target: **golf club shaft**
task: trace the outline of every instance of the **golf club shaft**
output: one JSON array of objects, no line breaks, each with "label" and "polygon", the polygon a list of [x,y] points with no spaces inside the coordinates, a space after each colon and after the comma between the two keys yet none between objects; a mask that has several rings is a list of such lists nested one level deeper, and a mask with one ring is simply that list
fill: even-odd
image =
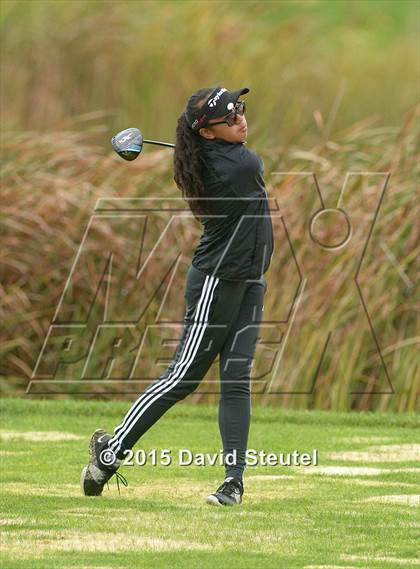
[{"label": "golf club shaft", "polygon": [[162,142],[149,140],[143,139],[143,143],[147,143],[157,145],[168,147],[170,147],[174,148],[175,146],[174,144]]}]

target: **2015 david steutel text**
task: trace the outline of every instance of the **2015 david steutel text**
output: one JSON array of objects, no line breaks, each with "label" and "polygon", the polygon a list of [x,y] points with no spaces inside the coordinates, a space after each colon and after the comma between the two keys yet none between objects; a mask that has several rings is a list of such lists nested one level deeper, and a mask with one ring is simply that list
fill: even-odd
[{"label": "2015 david steutel text", "polygon": [[[169,449],[152,449],[146,452],[143,448],[135,451],[131,450],[125,451],[125,458],[122,465],[129,466],[143,466],[147,465],[158,466],[169,466],[173,464],[175,457],[177,466],[220,466],[227,465],[232,466],[237,464],[237,451],[235,450],[223,456],[222,448],[219,452],[213,453],[208,453],[194,452],[189,449],[180,449],[174,452]],[[318,450],[314,449],[310,452],[301,452],[297,450],[290,452],[268,452],[265,450],[247,449],[245,457],[247,466],[318,466]]]}]

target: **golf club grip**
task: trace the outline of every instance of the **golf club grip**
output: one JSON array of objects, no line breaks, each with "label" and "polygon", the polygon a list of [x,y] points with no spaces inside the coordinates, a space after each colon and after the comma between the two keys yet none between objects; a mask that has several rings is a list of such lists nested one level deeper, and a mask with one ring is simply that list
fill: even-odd
[{"label": "golf club grip", "polygon": [[174,148],[175,146],[174,144],[161,142],[157,141],[155,141],[143,139],[143,143],[145,143],[157,145],[168,147],[170,147]]}]

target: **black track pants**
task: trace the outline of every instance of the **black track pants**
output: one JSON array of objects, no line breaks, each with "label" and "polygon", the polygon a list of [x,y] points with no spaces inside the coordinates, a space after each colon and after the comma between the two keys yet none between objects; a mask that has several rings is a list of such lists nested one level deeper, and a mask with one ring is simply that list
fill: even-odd
[{"label": "black track pants", "polygon": [[124,457],[124,451],[132,448],[141,436],[172,406],[196,390],[216,357],[220,354],[220,370],[221,390],[219,408],[219,426],[223,444],[224,454],[236,452],[237,465],[226,466],[226,476],[242,476],[245,466],[245,459],[250,423],[250,373],[261,320],[266,283],[265,279],[234,282],[207,275],[191,265],[187,275],[185,292],[186,308],[183,333],[173,359],[164,373],[147,388],[131,407],[120,425],[115,428],[113,437],[108,443],[119,459]]}]

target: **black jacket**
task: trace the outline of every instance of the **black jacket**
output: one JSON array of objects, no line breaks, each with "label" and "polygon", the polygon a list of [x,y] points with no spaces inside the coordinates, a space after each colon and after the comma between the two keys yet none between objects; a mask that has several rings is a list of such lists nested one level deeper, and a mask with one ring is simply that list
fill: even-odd
[{"label": "black jacket", "polygon": [[208,140],[202,137],[200,141],[203,160],[202,180],[205,187],[205,197],[214,198],[206,200],[212,214],[203,218],[204,230],[191,262],[197,269],[223,279],[234,280],[259,279],[268,269],[273,251],[273,230],[263,175],[264,167],[262,160],[257,154],[251,151],[242,143],[231,143],[220,139]]}]

